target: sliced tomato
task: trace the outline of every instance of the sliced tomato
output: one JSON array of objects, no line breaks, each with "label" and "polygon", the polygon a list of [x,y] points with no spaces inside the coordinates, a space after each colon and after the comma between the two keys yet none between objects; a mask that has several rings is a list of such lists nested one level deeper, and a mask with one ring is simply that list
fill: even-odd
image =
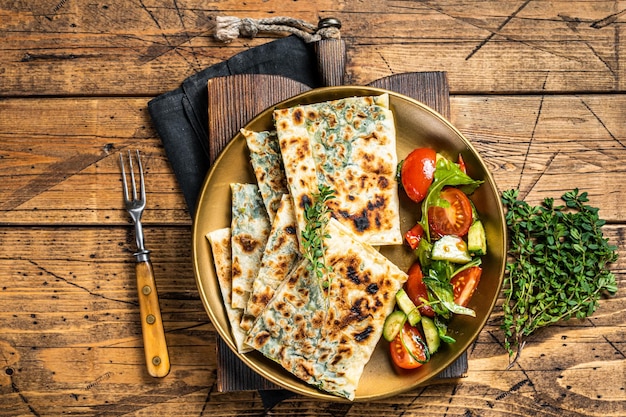
[{"label": "sliced tomato", "polygon": [[433,180],[436,164],[436,152],[429,148],[417,148],[412,151],[405,159],[402,165],[401,172],[401,183],[408,197],[412,200],[418,203],[424,199]]},{"label": "sliced tomato", "polygon": [[424,228],[418,223],[410,229],[405,233],[405,240],[408,246],[413,250],[417,249],[422,238],[424,234]]},{"label": "sliced tomato", "polygon": [[467,233],[472,223],[472,207],[469,198],[462,191],[455,187],[445,187],[440,194],[440,199],[445,200],[449,203],[447,207],[431,206],[428,210],[428,219],[431,235],[438,235],[439,237],[447,235],[455,235],[461,237]]},{"label": "sliced tomato", "polygon": [[423,274],[419,263],[415,262],[409,269],[408,274],[408,278],[405,284],[405,291],[409,297],[418,308],[420,312],[423,316],[434,317],[435,313],[434,309],[429,304],[424,304],[424,300],[428,300],[428,293],[426,285],[423,281]]},{"label": "sliced tomato", "polygon": [[416,327],[412,326],[407,322],[395,338],[390,344],[390,353],[394,364],[399,367],[405,369],[416,369],[429,360],[429,353],[423,338],[420,332]]},{"label": "sliced tomato", "polygon": [[453,287],[454,301],[457,304],[465,307],[468,304],[478,285],[482,274],[482,268],[477,265],[457,273],[451,280],[451,283]]}]

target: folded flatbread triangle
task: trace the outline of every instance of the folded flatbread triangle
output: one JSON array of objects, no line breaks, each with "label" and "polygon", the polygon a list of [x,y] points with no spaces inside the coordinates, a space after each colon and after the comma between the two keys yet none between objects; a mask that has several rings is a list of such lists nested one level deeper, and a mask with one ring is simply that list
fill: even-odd
[{"label": "folded flatbread triangle", "polygon": [[259,271],[261,260],[271,228],[270,221],[259,192],[257,184],[244,184],[234,183],[230,184],[232,196],[231,242],[232,248],[232,292],[231,303],[233,308],[245,309],[253,286],[253,282]]},{"label": "folded flatbread triangle", "polygon": [[224,304],[226,314],[231,326],[231,333],[237,349],[241,353],[245,353],[253,350],[250,346],[245,344],[246,333],[239,325],[244,312],[243,309],[232,308],[231,303],[232,278],[231,247],[231,228],[223,228],[207,233],[206,237],[210,243],[217,279]]},{"label": "folded flatbread triangle", "polygon": [[287,194],[283,194],[276,212],[269,238],[261,261],[261,265],[257,276],[253,283],[253,288],[244,314],[257,318],[273,296],[276,289],[285,279],[300,257],[298,242],[295,216],[291,199]]},{"label": "folded flatbread triangle", "polygon": [[385,318],[394,310],[396,293],[407,279],[407,275],[370,245],[359,241],[353,233],[331,218],[327,228],[330,237],[326,239],[326,262],[334,269],[330,274],[331,283],[329,289],[323,289],[318,280],[307,268],[308,263],[306,259],[299,262],[277,290],[272,299],[254,323],[246,342],[304,381],[330,393],[354,400],[359,380],[381,336]]},{"label": "folded flatbread triangle", "polygon": [[390,245],[403,243],[400,229],[398,188],[396,176],[397,167],[396,134],[393,114],[389,108],[389,94],[383,94],[379,96],[354,97],[275,110],[273,114],[289,189],[292,196],[299,230],[303,230],[306,224],[304,208],[312,202],[320,184],[327,186],[335,192],[335,198],[328,203],[333,216],[362,240],[373,245]]},{"label": "folded flatbread triangle", "polygon": [[250,156],[250,160],[269,218],[273,222],[275,214],[278,209],[282,195],[288,193],[288,189],[278,142],[278,139],[275,131],[254,132],[244,129],[240,129],[246,141]]}]

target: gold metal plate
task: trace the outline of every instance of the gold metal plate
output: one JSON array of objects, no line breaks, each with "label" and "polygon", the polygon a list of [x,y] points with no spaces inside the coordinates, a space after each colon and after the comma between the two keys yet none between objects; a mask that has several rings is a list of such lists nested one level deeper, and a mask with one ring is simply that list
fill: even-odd
[{"label": "gold metal plate", "polygon": [[[496,302],[502,283],[506,259],[506,225],[498,191],[491,174],[477,152],[464,136],[438,113],[423,104],[405,96],[386,90],[368,87],[341,86],[315,89],[296,96],[262,112],[245,127],[251,131],[273,130],[272,109],[354,96],[376,95],[388,92],[396,123],[398,161],[403,159],[416,147],[429,147],[455,161],[461,153],[470,176],[485,181],[471,197],[485,227],[489,252],[483,259],[483,272],[479,286],[468,306],[476,311],[477,317],[456,316],[450,324],[449,333],[458,341],[454,344],[443,346],[426,365],[411,371],[396,370],[391,362],[388,343],[382,338],[365,369],[357,390],[355,401],[366,401],[388,397],[410,390],[436,376],[459,357],[477,337],[487,320]],[[341,401],[339,397],[323,392],[301,381],[258,352],[239,354],[235,347],[215,273],[210,247],[205,236],[209,231],[230,226],[231,214],[230,182],[251,183],[256,182],[250,163],[245,139],[238,133],[216,160],[204,183],[193,225],[193,259],[197,285],[206,310],[218,333],[241,360],[265,378],[296,393],[329,401]],[[400,191],[401,213],[401,228],[403,232],[415,225],[421,209]],[[404,270],[408,270],[414,258],[406,245],[379,248],[382,253]]]}]

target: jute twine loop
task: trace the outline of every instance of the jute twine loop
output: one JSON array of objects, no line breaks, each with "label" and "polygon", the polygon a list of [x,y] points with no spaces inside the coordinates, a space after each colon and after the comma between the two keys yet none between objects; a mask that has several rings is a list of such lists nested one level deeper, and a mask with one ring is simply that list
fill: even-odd
[{"label": "jute twine loop", "polygon": [[277,17],[261,19],[244,18],[240,18],[232,16],[216,16],[216,26],[215,37],[224,43],[228,43],[241,36],[253,38],[260,32],[271,33],[288,33],[296,35],[302,38],[307,43],[315,42],[324,39],[339,39],[341,23],[335,18],[322,19],[318,25],[314,25],[302,20],[288,17]]}]

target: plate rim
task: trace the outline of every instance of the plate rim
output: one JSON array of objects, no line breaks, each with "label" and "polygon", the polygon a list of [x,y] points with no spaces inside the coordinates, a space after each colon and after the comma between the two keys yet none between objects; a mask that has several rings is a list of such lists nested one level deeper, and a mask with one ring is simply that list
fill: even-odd
[{"label": "plate rim", "polygon": [[[360,402],[386,398],[399,394],[426,383],[444,370],[460,357],[478,337],[493,312],[498,296],[493,298],[476,334],[467,341],[466,346],[450,355],[451,359],[447,364],[434,369],[428,377],[409,388],[392,389],[385,393],[368,395],[357,395],[353,401],[328,393],[289,374],[291,378],[287,381],[279,374],[266,372],[252,358],[260,355],[260,361],[270,361],[257,351],[244,354],[239,353],[233,340],[229,325],[223,326],[213,310],[207,296],[206,290],[203,286],[199,263],[199,241],[204,241],[205,248],[208,247],[208,256],[213,256],[204,233],[198,229],[200,223],[199,218],[202,213],[201,207],[207,199],[208,186],[223,158],[243,135],[238,131],[219,153],[204,179],[193,218],[192,233],[192,256],[195,280],[203,306],[218,334],[235,355],[247,366],[261,376],[281,387],[310,398],[332,401]],[[322,99],[325,101],[343,97],[387,94],[421,108],[421,110],[431,114],[455,134],[479,161],[484,168],[485,179],[498,195],[499,190],[491,172],[475,147],[457,128],[440,113],[426,104],[404,94],[382,88],[357,85],[338,86],[314,88],[285,99],[261,111],[241,128],[259,123],[259,119],[265,118],[272,109],[284,108],[296,104],[304,104],[320,102],[313,97],[330,95],[334,97]],[[504,280],[504,270],[506,262],[506,252],[507,232],[503,205],[498,197],[496,203],[501,231],[501,241],[496,243],[502,246],[504,254],[502,261],[498,267],[498,284],[495,294],[500,293]]]}]

